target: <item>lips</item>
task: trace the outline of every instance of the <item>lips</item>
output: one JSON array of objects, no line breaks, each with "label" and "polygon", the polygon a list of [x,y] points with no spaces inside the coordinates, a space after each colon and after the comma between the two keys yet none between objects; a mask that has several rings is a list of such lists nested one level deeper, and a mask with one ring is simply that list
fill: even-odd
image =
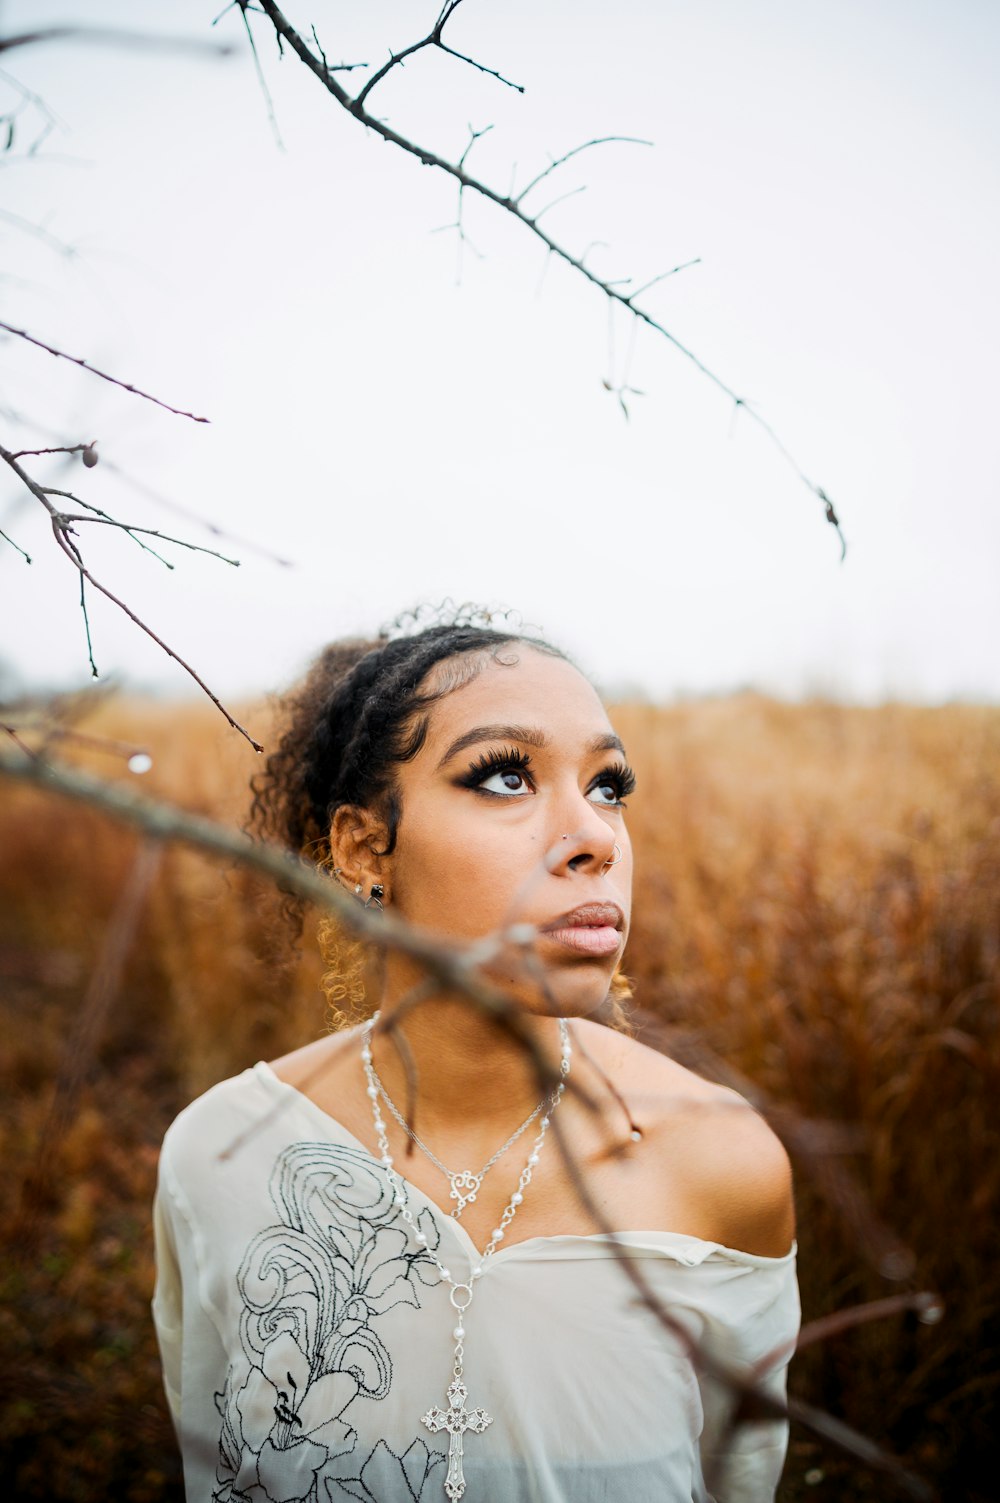
[{"label": "lips", "polygon": [[582,954],[597,957],[609,956],[617,951],[621,942],[621,932],[624,926],[624,912],[616,903],[599,902],[581,905],[542,926],[540,933],[549,936],[553,941]]},{"label": "lips", "polygon": [[561,915],[542,927],[542,932],[551,932],[573,927],[610,927],[620,930],[624,925],[624,913],[618,904],[606,902],[596,902],[581,905],[567,913]]}]

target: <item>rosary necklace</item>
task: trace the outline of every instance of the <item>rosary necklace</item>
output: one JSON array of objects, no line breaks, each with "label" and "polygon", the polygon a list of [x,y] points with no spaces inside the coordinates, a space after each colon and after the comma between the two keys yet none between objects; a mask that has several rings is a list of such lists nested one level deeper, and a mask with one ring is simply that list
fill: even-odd
[{"label": "rosary necklace", "polygon": [[491,1157],[477,1174],[468,1169],[457,1172],[450,1171],[415,1132],[390,1097],[369,1058],[366,1062],[370,1093],[371,1084],[375,1084],[378,1093],[397,1121],[411,1139],[449,1180],[451,1198],[458,1203],[449,1214],[459,1220],[467,1203],[475,1203],[483,1179],[488,1171],[525,1131],[551,1101],[551,1096],[544,1098],[501,1147]]},{"label": "rosary necklace", "polygon": [[[470,1271],[468,1282],[454,1280],[450,1271],[427,1246],[427,1235],[419,1228],[407,1202],[403,1179],[395,1169],[378,1100],[382,1092],[372,1064],[371,1033],[380,1013],[376,1012],[363,1030],[361,1052],[381,1160],[394,1191],[393,1201],[419,1248],[425,1249],[437,1268],[442,1281],[449,1286],[449,1298],[458,1318],[452,1333],[455,1344],[452,1377],[447,1390],[447,1408],[432,1407],[420,1420],[432,1433],[447,1429],[450,1439],[444,1491],[450,1501],[461,1499],[466,1487],[463,1469],[463,1436],[468,1431],[480,1435],[493,1421],[484,1408],[467,1409],[468,1390],[464,1382],[464,1361],[465,1315],[472,1303],[477,1282],[483,1276],[485,1265],[503,1238],[537,1166],[551,1116],[562,1097],[570,1068],[571,1044],[566,1020],[559,1019],[561,1043],[560,1080],[546,1101],[538,1133],[514,1191],[476,1267]],[[533,1119],[540,1107],[514,1135],[515,1139]]]}]

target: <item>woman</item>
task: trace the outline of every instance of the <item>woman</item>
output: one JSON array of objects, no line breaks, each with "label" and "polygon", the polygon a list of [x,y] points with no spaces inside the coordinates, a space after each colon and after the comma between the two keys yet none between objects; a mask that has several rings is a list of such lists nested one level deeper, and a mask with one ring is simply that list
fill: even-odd
[{"label": "woman", "polygon": [[[635,781],[596,691],[551,645],[471,619],[329,648],[288,703],[285,734],[255,790],[255,828],[314,858],[375,915],[380,908],[484,958],[481,975],[514,1001],[530,1047],[439,984],[416,991],[426,972],[399,950],[389,950],[363,1020],[215,1087],[180,1114],[165,1138],[155,1212],[158,1268],[154,1313],[190,1499],[486,1503],[682,1503],[772,1499],[784,1454],[786,1427],[774,1418],[730,1426],[735,1404],[717,1369],[751,1372],[779,1398],[798,1320],[790,1181],[786,1154],[744,1100],[692,1074],[613,1027],[630,914],[632,859],[624,808]],[[355,967],[341,965],[336,994],[345,997]],[[639,1294],[666,1310],[661,1323]]]}]

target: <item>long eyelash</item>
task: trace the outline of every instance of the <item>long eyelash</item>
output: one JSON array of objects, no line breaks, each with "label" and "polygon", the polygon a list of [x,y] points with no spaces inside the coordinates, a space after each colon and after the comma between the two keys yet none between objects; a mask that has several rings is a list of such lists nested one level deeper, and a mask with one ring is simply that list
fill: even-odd
[{"label": "long eyelash", "polygon": [[[512,748],[490,750],[478,757],[458,780],[463,786],[476,787],[489,776],[499,771],[527,771],[531,764],[530,755]],[[602,781],[613,784],[618,800],[623,800],[632,794],[636,787],[636,776],[630,765],[624,761],[607,765],[593,781],[592,786],[599,786]]]},{"label": "long eyelash", "polygon": [[474,787],[496,772],[510,770],[525,771],[530,765],[530,756],[515,749],[507,748],[501,750],[493,749],[479,757],[458,780],[463,786]]},{"label": "long eyelash", "polygon": [[614,784],[618,799],[623,800],[633,793],[636,787],[636,776],[630,765],[624,761],[607,766],[594,781],[594,786],[598,786],[603,782],[608,782]]}]

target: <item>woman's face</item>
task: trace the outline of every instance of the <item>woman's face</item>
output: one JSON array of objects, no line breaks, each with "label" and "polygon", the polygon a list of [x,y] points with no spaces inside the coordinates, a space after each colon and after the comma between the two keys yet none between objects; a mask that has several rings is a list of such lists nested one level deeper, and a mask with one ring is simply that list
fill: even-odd
[{"label": "woman's face", "polygon": [[[427,738],[416,757],[395,770],[402,809],[395,852],[385,862],[386,899],[396,914],[421,927],[464,942],[520,922],[541,929],[532,949],[544,968],[549,994],[563,1015],[585,1015],[603,1002],[628,934],[633,859],[622,804],[634,784],[623,751],[594,689],[573,665],[517,642],[503,647],[470,682],[446,694],[431,708]],[[512,947],[487,969],[519,994],[542,1005]]]}]

